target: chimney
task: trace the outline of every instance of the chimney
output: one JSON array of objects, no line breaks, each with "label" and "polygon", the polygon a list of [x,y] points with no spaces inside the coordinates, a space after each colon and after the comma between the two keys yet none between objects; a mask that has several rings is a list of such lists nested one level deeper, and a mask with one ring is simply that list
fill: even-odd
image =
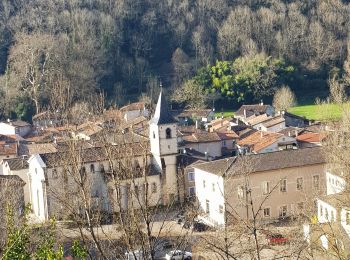
[{"label": "chimney", "polygon": [[295,137],[299,136],[298,135],[298,131],[296,129],[295,131]]},{"label": "chimney", "polygon": [[205,155],[205,159],[208,160],[208,152],[206,150]]},{"label": "chimney", "polygon": [[247,118],[246,109],[244,109],[244,118]]},{"label": "chimney", "polygon": [[195,122],[195,125],[196,129],[199,129],[199,124],[197,119]]},{"label": "chimney", "polygon": [[263,131],[261,131],[260,133],[261,139],[263,136]]},{"label": "chimney", "polygon": [[262,106],[264,105],[263,100],[260,101],[260,102],[261,107]]},{"label": "chimney", "polygon": [[289,130],[288,135],[289,136],[291,136],[291,132]]}]

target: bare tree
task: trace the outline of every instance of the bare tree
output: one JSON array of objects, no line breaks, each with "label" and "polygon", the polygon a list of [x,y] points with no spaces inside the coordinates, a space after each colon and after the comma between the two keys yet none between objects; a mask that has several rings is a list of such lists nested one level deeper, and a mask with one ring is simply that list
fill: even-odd
[{"label": "bare tree", "polygon": [[39,113],[41,104],[40,100],[45,92],[49,79],[52,74],[52,68],[55,58],[54,48],[55,40],[53,36],[46,34],[37,33],[37,34],[30,35],[23,33],[19,33],[16,37],[16,45],[10,50],[9,65],[10,76],[13,80],[14,87],[20,91],[24,91],[33,101],[36,109],[36,113]]},{"label": "bare tree", "polygon": [[277,90],[274,95],[273,101],[273,105],[278,111],[287,110],[291,107],[296,105],[296,98],[294,94],[288,86],[283,86]]}]

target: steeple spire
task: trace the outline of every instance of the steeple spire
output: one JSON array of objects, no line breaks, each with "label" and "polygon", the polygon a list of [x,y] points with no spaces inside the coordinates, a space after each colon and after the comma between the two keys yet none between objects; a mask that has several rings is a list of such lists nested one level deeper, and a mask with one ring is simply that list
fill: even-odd
[{"label": "steeple spire", "polygon": [[167,124],[176,123],[176,121],[171,114],[168,109],[168,107],[165,99],[162,92],[162,88],[158,99],[158,100],[155,112],[153,117],[150,122],[151,123],[159,125],[163,124]]}]

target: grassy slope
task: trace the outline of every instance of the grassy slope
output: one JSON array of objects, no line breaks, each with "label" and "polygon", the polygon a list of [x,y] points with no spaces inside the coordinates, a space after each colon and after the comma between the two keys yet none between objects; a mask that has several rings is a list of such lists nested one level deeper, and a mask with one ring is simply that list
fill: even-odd
[{"label": "grassy slope", "polygon": [[[342,107],[340,105],[334,104],[323,104],[319,106],[317,105],[302,105],[290,108],[288,111],[289,112],[297,115],[306,117],[308,119],[320,121],[331,120],[336,120],[340,119],[342,111]],[[346,107],[349,108],[349,104],[347,104]]]}]

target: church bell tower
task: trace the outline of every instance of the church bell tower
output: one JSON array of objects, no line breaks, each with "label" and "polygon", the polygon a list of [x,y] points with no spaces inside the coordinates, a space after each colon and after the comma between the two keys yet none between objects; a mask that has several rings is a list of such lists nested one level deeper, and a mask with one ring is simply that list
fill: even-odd
[{"label": "church bell tower", "polygon": [[161,180],[162,186],[161,190],[162,192],[163,204],[167,204],[178,200],[177,169],[176,165],[177,161],[178,148],[177,141],[177,122],[170,113],[167,106],[166,101],[161,90],[153,118],[149,121],[150,137],[149,135],[150,140],[151,152],[153,156],[153,163],[162,171]]}]

